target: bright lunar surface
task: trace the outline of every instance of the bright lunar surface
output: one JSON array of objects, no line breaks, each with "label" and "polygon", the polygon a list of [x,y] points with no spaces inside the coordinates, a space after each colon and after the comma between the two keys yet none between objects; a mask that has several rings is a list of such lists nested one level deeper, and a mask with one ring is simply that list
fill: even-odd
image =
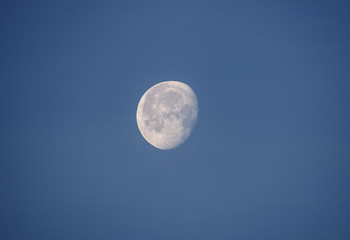
[{"label": "bright lunar surface", "polygon": [[148,90],[142,97],[139,102],[136,115],[138,127],[142,135],[149,143],[157,148],[166,150],[176,148],[188,138],[197,121],[198,111],[198,103],[196,95],[190,87],[182,82],[174,81],[166,81],[155,85]]}]

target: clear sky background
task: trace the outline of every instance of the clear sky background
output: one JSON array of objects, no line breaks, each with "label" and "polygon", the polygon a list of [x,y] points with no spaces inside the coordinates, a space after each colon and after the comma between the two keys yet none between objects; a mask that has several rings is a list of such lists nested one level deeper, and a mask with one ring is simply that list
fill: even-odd
[{"label": "clear sky background", "polygon": [[[52,240],[59,239],[181,240],[284,239],[350,239],[350,8],[349,1],[251,1],[0,1],[0,98],[1,102],[0,171],[0,239]],[[136,110],[138,101],[146,90],[155,84],[167,80],[181,81],[191,86],[198,96],[200,112],[197,125],[189,139],[177,149],[169,151],[158,150],[145,141],[136,126]]]}]

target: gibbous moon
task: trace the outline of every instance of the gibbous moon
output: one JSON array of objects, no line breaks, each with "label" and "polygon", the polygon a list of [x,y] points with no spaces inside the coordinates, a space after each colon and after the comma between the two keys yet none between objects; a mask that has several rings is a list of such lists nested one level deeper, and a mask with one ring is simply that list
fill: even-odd
[{"label": "gibbous moon", "polygon": [[176,148],[188,138],[196,123],[198,114],[198,103],[197,98],[193,90],[187,85],[181,82],[175,81],[166,81],[155,85],[145,92],[139,102],[136,116],[138,127],[143,137],[152,145],[157,148],[165,150]]}]

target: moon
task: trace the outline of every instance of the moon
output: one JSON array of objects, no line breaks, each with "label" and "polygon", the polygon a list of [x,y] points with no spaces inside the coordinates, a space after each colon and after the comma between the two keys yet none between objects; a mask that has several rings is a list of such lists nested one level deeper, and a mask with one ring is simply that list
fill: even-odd
[{"label": "moon", "polygon": [[198,113],[198,101],[195,93],[187,84],[176,81],[165,81],[155,85],[146,91],[140,100],[137,109],[136,118],[138,127],[142,135],[150,144],[159,149],[165,150],[174,149],[184,142],[190,135],[197,121]]}]

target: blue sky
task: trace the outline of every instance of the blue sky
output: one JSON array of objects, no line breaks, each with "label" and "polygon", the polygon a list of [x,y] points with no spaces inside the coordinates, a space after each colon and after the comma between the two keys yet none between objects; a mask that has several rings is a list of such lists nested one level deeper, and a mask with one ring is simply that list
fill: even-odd
[{"label": "blue sky", "polygon": [[[0,172],[0,239],[202,239],[350,239],[350,162],[350,96],[350,27],[349,2],[343,1],[253,1],[2,1],[0,5],[0,95],[2,111],[0,121],[2,126]],[[157,150],[143,139],[136,125],[136,110],[139,99],[146,90],[157,83],[171,80],[180,81],[190,85],[197,95],[199,103],[198,123],[189,139],[177,149],[169,151]]]}]

